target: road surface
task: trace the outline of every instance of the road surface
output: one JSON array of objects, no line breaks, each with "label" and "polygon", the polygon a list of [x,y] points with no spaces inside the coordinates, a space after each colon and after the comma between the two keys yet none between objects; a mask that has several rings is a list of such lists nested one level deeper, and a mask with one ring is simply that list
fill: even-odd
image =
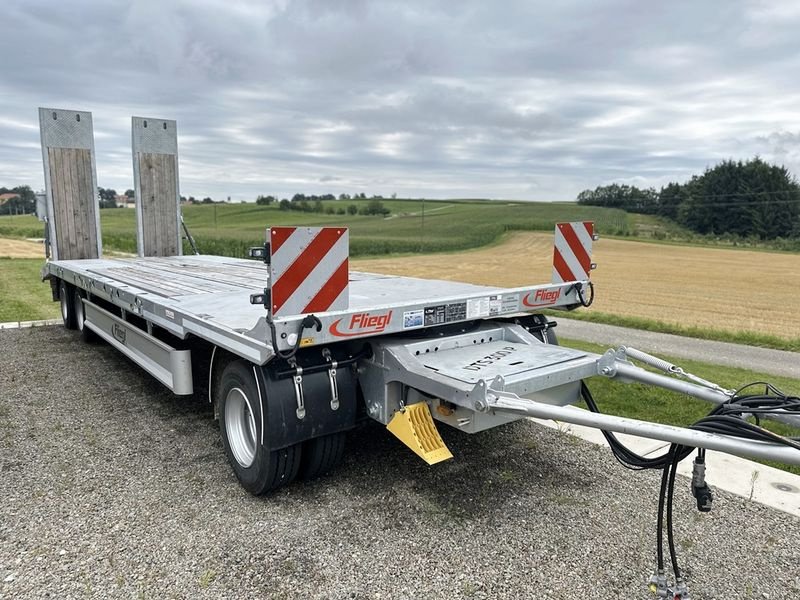
[{"label": "road surface", "polygon": [[559,337],[587,341],[614,347],[622,345],[630,346],[650,353],[694,360],[721,365],[748,369],[766,374],[790,377],[800,379],[800,353],[783,351],[723,342],[698,339],[570,319],[563,318],[557,319],[558,325],[556,331]]}]

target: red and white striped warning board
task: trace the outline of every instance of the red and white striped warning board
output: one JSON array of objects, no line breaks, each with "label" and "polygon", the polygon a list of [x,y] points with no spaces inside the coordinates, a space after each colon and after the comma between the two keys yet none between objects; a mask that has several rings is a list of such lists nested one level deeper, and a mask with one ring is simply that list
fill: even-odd
[{"label": "red and white striped warning board", "polygon": [[555,229],[552,282],[557,283],[588,280],[590,272],[594,267],[591,261],[592,247],[594,236],[594,227],[592,222],[581,222],[557,223]]},{"label": "red and white striped warning board", "polygon": [[267,232],[270,245],[270,270],[271,312],[273,316],[285,316],[347,309],[349,304],[348,286],[349,282],[349,242],[348,229],[343,227],[272,227]]}]

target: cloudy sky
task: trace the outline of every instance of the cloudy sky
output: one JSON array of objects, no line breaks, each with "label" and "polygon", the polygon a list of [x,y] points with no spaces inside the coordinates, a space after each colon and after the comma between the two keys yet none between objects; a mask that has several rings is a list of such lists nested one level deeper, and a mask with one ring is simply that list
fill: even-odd
[{"label": "cloudy sky", "polygon": [[99,185],[123,190],[131,186],[130,115],[178,120],[182,194],[239,200],[266,194],[366,192],[416,197],[482,197],[569,201],[582,189],[616,181],[650,187],[686,178],[721,159],[761,156],[800,174],[800,2],[721,1],[492,1],[480,0],[369,2],[362,0],[1,0],[0,15],[0,185],[43,185],[37,106],[90,110],[94,119]]}]

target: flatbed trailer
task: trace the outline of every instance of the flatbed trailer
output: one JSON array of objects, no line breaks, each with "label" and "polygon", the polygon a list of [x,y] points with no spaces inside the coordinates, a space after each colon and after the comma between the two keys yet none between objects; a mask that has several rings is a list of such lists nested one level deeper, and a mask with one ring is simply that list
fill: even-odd
[{"label": "flatbed trailer", "polygon": [[[776,392],[759,396],[759,401],[700,378],[644,352],[622,346],[600,355],[557,345],[554,321],[542,314],[543,309],[571,310],[592,304],[591,248],[597,237],[588,221],[556,225],[552,281],[537,285],[505,288],[350,271],[347,227],[265,227],[265,246],[251,249],[251,259],[183,254],[183,236],[196,248],[180,217],[177,172],[177,141],[174,121],[132,118],[139,257],[102,257],[90,114],[40,108],[48,213],[48,257],[42,273],[60,304],[65,327],[78,330],[85,341],[103,339],[178,395],[204,393],[214,408],[228,461],[244,489],[262,495],[300,478],[314,478],[331,471],[343,457],[345,433],[366,418],[379,422],[431,465],[453,457],[437,432],[435,421],[471,434],[529,416],[602,428],[618,458],[630,467],[663,469],[662,499],[677,462],[699,448],[692,489],[701,510],[709,509],[712,496],[704,480],[704,451],[713,449],[743,456],[800,464],[800,444],[769,433],[747,421],[754,414],[800,426],[800,401]],[[710,416],[688,429],[599,414],[584,381],[592,376],[645,383],[701,398],[717,406]],[[673,443],[667,455],[655,458],[639,457],[622,446],[610,432],[624,432]],[[651,584],[660,596],[689,597],[676,565],[676,585],[667,584],[659,543],[659,565]],[[592,410],[576,410],[570,406],[584,399]]]}]

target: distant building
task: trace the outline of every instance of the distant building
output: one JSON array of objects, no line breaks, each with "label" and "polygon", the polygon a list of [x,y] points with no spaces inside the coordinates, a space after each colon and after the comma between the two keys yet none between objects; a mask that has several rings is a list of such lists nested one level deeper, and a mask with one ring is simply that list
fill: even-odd
[{"label": "distant building", "polygon": [[20,196],[16,193],[3,193],[5,194],[0,194],[0,207],[8,201],[14,198],[18,198]]},{"label": "distant building", "polygon": [[127,196],[123,194],[124,195],[117,195],[115,200],[118,207],[129,208],[135,208],[135,199]]}]

